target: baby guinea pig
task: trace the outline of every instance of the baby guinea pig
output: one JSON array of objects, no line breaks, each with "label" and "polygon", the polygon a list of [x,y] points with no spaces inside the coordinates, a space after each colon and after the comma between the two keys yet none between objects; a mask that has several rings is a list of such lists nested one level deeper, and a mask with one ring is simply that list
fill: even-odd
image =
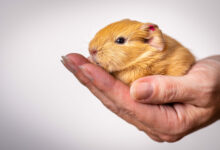
[{"label": "baby guinea pig", "polygon": [[184,47],[178,42],[172,38],[162,33],[158,26],[154,24],[150,23],[143,23],[136,21],[126,19],[111,24],[100,30],[91,41],[89,45],[90,59],[91,62],[98,65],[103,68],[117,78],[123,82],[129,85],[135,80],[142,77],[150,75],[163,75],[180,76],[185,74],[189,69],[195,61],[194,56]]}]

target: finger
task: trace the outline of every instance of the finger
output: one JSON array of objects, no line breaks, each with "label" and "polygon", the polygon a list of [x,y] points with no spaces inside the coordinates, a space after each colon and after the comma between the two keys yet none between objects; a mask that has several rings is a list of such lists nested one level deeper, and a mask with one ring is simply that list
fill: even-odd
[{"label": "finger", "polygon": [[[117,80],[112,76],[101,68],[96,65],[89,63],[89,62],[86,58],[81,55],[77,54],[70,54],[65,57],[67,58],[72,62],[68,62],[73,65],[73,67],[68,69],[78,70],[77,71],[73,71],[78,79],[82,82],[85,81],[83,84],[87,84],[88,80],[87,79],[91,79],[89,80],[93,82],[91,83],[98,89],[112,101],[119,106],[120,105],[129,106],[129,103],[131,103],[127,101],[127,97],[130,97],[129,92],[129,87],[124,84],[118,80]],[[84,78],[86,76],[87,80]],[[131,102],[133,102],[132,99]]]},{"label": "finger", "polygon": [[[128,87],[120,82],[121,81],[116,80],[111,76],[100,68],[94,68],[97,67],[91,64],[84,64],[80,67],[82,68],[85,75],[92,79],[92,84],[110,100],[114,103],[117,108],[118,108],[116,114],[123,118],[125,120],[135,125],[136,126],[141,128],[149,133],[153,131],[156,132],[161,133],[165,133],[170,132],[170,127],[173,126],[177,126],[178,123],[181,122],[182,118],[183,118],[177,110],[170,106],[166,106],[151,105],[136,103],[130,96]],[[150,131],[146,129],[146,128],[150,128]],[[175,128],[174,131],[172,132],[176,132]],[[171,124],[174,123],[174,125]],[[109,75],[110,77],[107,76]]]},{"label": "finger", "polygon": [[[78,66],[79,65],[86,63],[88,63],[88,60],[82,56],[78,54],[70,54],[66,56],[62,56],[62,60],[61,61],[65,67],[77,77],[77,78],[82,84],[86,84],[88,81],[89,83],[89,79],[83,75],[81,71]],[[67,57],[73,57],[74,59],[74,55],[76,57],[75,62],[71,61],[72,60]]]},{"label": "finger", "polygon": [[[90,88],[91,85],[94,85],[101,93],[107,97],[108,97],[108,100],[113,102],[118,108],[122,107],[121,108],[119,113],[128,113],[132,112],[127,110],[132,110],[132,106],[133,100],[129,100],[131,101],[129,103],[126,98],[130,97],[129,92],[129,88],[125,85],[119,81],[117,80],[108,73],[101,68],[93,64],[89,63],[87,59],[81,55],[77,54],[70,54],[63,58],[66,63],[63,64],[78,78],[78,79],[81,83]],[[102,103],[106,103],[108,102],[104,102]]]},{"label": "finger", "polygon": [[[100,99],[103,104],[112,111],[121,117],[128,122],[134,125],[140,130],[144,131],[154,140],[160,142],[162,142],[162,140],[151,130],[146,126],[144,125],[139,121],[131,115],[130,114],[132,113],[123,113],[121,112],[126,112],[125,109],[120,108],[116,106],[115,105],[105,94],[107,92],[101,92],[106,90],[103,90],[101,91],[94,86],[90,79],[88,79],[83,75],[81,71],[77,66],[78,65],[83,65],[89,62],[81,55],[77,54],[70,54],[63,58],[64,60],[64,64],[70,71],[74,73],[74,74],[82,83],[86,85],[91,92],[99,99]],[[99,85],[100,88],[106,88],[106,86],[103,87],[103,85]],[[72,61],[72,62],[69,60],[66,58],[70,58]],[[75,64],[72,66],[73,62]],[[108,92],[108,89],[107,90]]]},{"label": "finger", "polygon": [[193,81],[190,77],[186,76],[176,77],[157,75],[154,76],[152,76],[141,78],[137,80],[132,84],[130,92],[131,96],[139,102],[153,104],[163,104],[177,102],[188,102],[194,100],[196,96],[194,91],[197,89],[193,86]]},{"label": "finger", "polygon": [[118,112],[118,109],[112,101],[110,100],[101,92],[90,82],[91,83],[87,83],[87,87],[93,94],[94,95],[99,99],[100,99],[103,105],[104,105],[113,112],[116,113]]},{"label": "finger", "polygon": [[[160,127],[162,123],[167,129],[169,127],[169,123],[167,126],[166,124],[170,117],[175,119],[176,116],[172,117],[172,116],[168,117],[169,113],[165,111],[156,105],[151,105],[136,103],[130,96],[128,87],[119,81],[114,79],[114,78],[99,67],[95,65],[87,63],[87,59],[82,56],[79,56],[72,53],[71,57],[77,57],[77,59],[74,59],[69,63],[73,65],[65,65],[79,80],[82,83],[90,89],[104,104],[108,103],[112,105],[110,109],[125,120],[130,123],[136,126],[149,133],[153,131],[157,131],[158,129],[163,130],[164,127]],[[80,64],[82,66],[76,66],[74,60],[78,60],[81,62],[76,62],[76,64]],[[83,67],[88,72],[83,72]],[[176,115],[174,110],[172,115]],[[145,129],[149,127],[149,130]]]},{"label": "finger", "polygon": [[159,142],[163,142],[165,141],[161,139],[157,132],[156,132],[147,126],[140,122],[136,123],[138,124],[134,124],[140,131],[144,131],[149,137],[155,141]]},{"label": "finger", "polygon": [[112,76],[101,68],[96,66],[92,64],[83,64],[85,65],[81,65],[80,67],[84,75],[91,79],[92,79],[93,84],[105,95],[111,99],[115,104],[119,105],[123,104],[124,105],[128,105],[133,101],[127,101],[127,97],[129,97],[129,87],[121,82],[122,81],[117,80]]},{"label": "finger", "polygon": [[74,63],[75,66],[79,66],[86,63],[90,63],[89,59],[87,58],[86,58],[80,54],[76,53],[69,53],[71,54],[66,54],[68,55],[64,56],[65,60],[66,58],[68,62],[68,60],[72,61],[69,63]]},{"label": "finger", "polygon": [[[101,102],[111,110],[128,122],[135,125],[136,126],[141,130],[146,130],[146,126],[139,122],[135,117],[135,112],[128,106],[134,106],[134,102],[130,97],[129,92],[129,88],[123,84],[116,80],[102,69],[94,65],[87,62],[87,59],[82,56],[78,54],[68,54],[64,60],[64,65],[77,77],[80,82],[87,86],[90,91],[98,98],[102,101]],[[85,74],[85,70],[83,74],[82,69],[88,69]],[[80,68],[76,65],[81,65]],[[149,134],[150,130],[148,130]]]},{"label": "finger", "polygon": [[[116,112],[116,106],[101,92],[91,83],[90,79],[89,79],[85,76],[83,74],[77,65],[81,65],[85,63],[89,63],[87,59],[81,55],[79,54],[69,54],[65,57],[61,57],[63,58],[62,62],[66,68],[74,74],[80,82],[88,87],[88,88],[97,98],[102,100],[101,102],[108,108],[112,111],[115,112]],[[74,62],[70,60],[73,59],[74,59]],[[67,59],[70,58],[72,59]]]},{"label": "finger", "polygon": [[162,139],[157,136],[153,135],[149,133],[146,133],[150,138],[157,142],[164,142]]}]

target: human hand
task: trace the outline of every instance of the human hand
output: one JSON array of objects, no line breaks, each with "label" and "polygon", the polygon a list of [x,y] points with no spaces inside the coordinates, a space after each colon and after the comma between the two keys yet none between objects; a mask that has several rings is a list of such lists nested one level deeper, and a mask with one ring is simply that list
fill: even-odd
[{"label": "human hand", "polygon": [[108,108],[122,118],[146,133],[154,140],[160,142],[166,141],[171,142],[177,141],[186,135],[192,132],[208,125],[212,123],[220,118],[220,56],[210,57],[197,62],[186,75],[180,77],[176,77],[157,75],[144,77],[137,80],[132,84],[131,88],[121,82],[113,77],[101,68],[91,63],[84,57],[78,54],[70,54],[63,58],[63,62],[67,69],[69,69],[78,79],[84,85]]}]

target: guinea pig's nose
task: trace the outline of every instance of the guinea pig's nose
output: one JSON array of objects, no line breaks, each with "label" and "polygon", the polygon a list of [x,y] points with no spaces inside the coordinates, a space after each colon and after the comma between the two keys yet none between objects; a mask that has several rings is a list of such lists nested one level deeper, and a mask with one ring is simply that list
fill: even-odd
[{"label": "guinea pig's nose", "polygon": [[96,49],[92,49],[91,51],[90,49],[90,54],[92,55],[96,55],[97,54],[97,50]]}]

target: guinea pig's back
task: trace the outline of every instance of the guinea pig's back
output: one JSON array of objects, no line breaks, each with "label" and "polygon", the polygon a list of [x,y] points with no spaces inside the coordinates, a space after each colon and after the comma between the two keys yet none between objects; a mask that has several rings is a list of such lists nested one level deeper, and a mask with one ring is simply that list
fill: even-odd
[{"label": "guinea pig's back", "polygon": [[[174,39],[166,35],[164,35],[166,44],[167,46],[166,51],[167,49],[167,56],[165,60],[164,61],[166,62],[167,66],[166,71],[166,75],[178,76],[186,74],[186,73],[189,69],[195,62],[195,58],[191,52],[177,41]],[[163,63],[163,61],[160,62]]]}]

